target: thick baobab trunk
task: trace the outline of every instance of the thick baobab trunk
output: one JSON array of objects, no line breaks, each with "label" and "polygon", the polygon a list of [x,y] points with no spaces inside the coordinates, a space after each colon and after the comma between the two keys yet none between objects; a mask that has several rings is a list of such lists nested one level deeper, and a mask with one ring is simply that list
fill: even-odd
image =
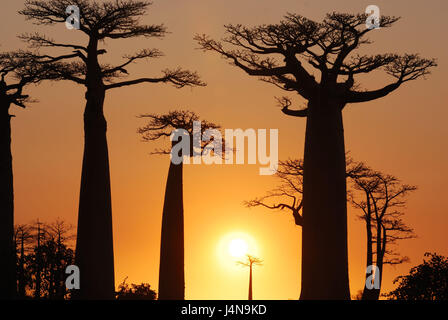
[{"label": "thick baobab trunk", "polygon": [[108,150],[106,134],[107,125],[103,112],[103,106],[105,95],[104,89],[90,87],[86,94],[87,101],[84,116],[84,152],[82,168],[76,247],[75,264],[80,268],[80,289],[73,294],[75,299],[114,299],[114,266],[111,195]]},{"label": "thick baobab trunk", "polygon": [[250,274],[249,285],[249,289],[248,300],[253,300],[252,285],[252,264],[250,264]]},{"label": "thick baobab trunk", "polygon": [[327,101],[324,94],[309,102],[309,112],[307,120],[304,161],[303,202],[302,278],[301,299],[350,299],[348,272],[347,228],[346,179],[346,171],[342,107],[333,101]]},{"label": "thick baobab trunk", "polygon": [[182,163],[177,165],[170,163],[166,187],[162,221],[161,244],[160,260],[159,279],[159,300],[183,300],[185,295],[184,262],[184,231],[183,202]]},{"label": "thick baobab trunk", "polygon": [[12,155],[11,150],[11,115],[9,115],[9,103],[5,101],[5,97],[1,97],[0,102],[0,299],[14,299],[16,292],[15,252],[14,237],[14,209],[13,186]]}]

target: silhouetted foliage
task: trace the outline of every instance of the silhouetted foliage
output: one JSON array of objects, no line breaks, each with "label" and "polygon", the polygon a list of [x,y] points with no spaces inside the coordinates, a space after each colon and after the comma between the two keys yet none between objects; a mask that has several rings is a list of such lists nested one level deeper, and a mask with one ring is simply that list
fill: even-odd
[{"label": "silhouetted foliage", "polygon": [[163,38],[167,29],[162,25],[142,25],[140,20],[152,2],[140,0],[121,0],[100,2],[88,0],[26,0],[24,9],[20,13],[28,20],[40,25],[53,25],[58,24],[62,27],[69,15],[66,10],[69,5],[76,5],[80,11],[80,29],[72,32],[80,32],[87,36],[87,43],[61,43],[38,33],[24,34],[20,37],[34,48],[57,50],[71,50],[65,54],[55,55],[47,53],[36,55],[36,59],[55,63],[53,70],[62,79],[72,81],[86,88],[86,105],[84,115],[84,153],[82,169],[76,250],[76,264],[83,272],[80,289],[76,291],[75,297],[81,299],[114,299],[114,263],[111,195],[108,148],[106,135],[107,127],[103,109],[107,90],[143,83],[169,83],[178,88],[204,85],[197,73],[179,68],[163,70],[160,76],[139,78],[132,80],[116,81],[129,74],[127,69],[133,62],[161,57],[162,53],[156,49],[143,49],[136,53],[125,55],[123,63],[115,65],[100,62],[98,57],[108,52],[98,46],[107,40],[124,39],[140,37],[151,38]]},{"label": "silhouetted foliage", "polygon": [[50,224],[45,224],[38,221],[31,225],[22,225],[16,226],[15,240],[16,246],[17,276],[17,290],[19,299],[65,299],[71,295],[66,288],[65,283],[66,277],[65,270],[67,266],[73,264],[74,260],[74,253],[71,247],[74,237],[72,233],[73,227],[61,220],[57,220]]},{"label": "silhouetted foliage", "polygon": [[352,300],[362,300],[363,292],[363,290],[358,290],[356,294],[357,295],[353,295],[352,297]]},{"label": "silhouetted foliage", "polygon": [[[166,186],[162,220],[161,244],[159,273],[159,300],[183,300],[185,293],[184,256],[184,221],[183,198],[183,158],[181,162],[176,164],[171,160],[168,174]],[[192,111],[180,111],[172,111],[164,115],[148,114],[141,115],[140,118],[148,118],[149,120],[147,124],[139,129],[138,133],[142,135],[144,141],[153,141],[162,138],[170,137],[172,130],[181,129],[185,130],[182,135],[180,141],[172,141],[171,144],[173,148],[177,143],[181,143],[183,139],[190,139],[189,150],[183,155],[189,158],[193,156],[198,152],[200,156],[210,142],[206,143],[200,140],[199,150],[194,150],[193,141],[195,137],[200,139],[200,135],[204,133],[207,129],[219,129],[220,127],[213,123],[205,121],[201,121],[201,130],[195,132],[193,126],[195,121],[199,121],[200,117],[193,112]],[[171,149],[159,149],[153,153],[160,154],[169,154]]]},{"label": "silhouetted foliage", "polygon": [[[222,128],[217,124],[200,119],[198,115],[191,111],[185,110],[175,110],[162,115],[152,114],[143,114],[138,117],[150,119],[145,126],[138,129],[138,133],[142,135],[143,141],[148,142],[157,140],[164,137],[166,138],[170,137],[173,130],[180,129],[186,130],[188,137],[184,137],[190,139],[190,148],[189,153],[184,155],[192,157],[195,155],[200,155],[207,150],[207,146],[212,142],[216,143],[218,148],[222,149],[226,146],[221,145],[222,141],[213,141],[213,136],[211,141],[204,141],[202,137],[208,129],[218,129]],[[156,149],[153,154],[171,154],[171,148],[166,148],[164,149]],[[202,128],[198,132],[194,132],[193,125],[195,121],[200,122]],[[197,139],[200,141],[199,150],[195,150],[193,144],[193,139]],[[182,141],[172,141],[172,145]],[[224,156],[224,153],[220,156]]]},{"label": "silhouetted foliage", "polygon": [[[283,90],[296,93],[308,102],[306,107],[291,109],[292,102],[289,97],[278,98],[282,113],[290,116],[307,118],[304,159],[304,176],[302,216],[305,222],[302,232],[302,272],[301,299],[350,299],[348,272],[346,178],[345,148],[342,111],[347,104],[371,101],[385,96],[397,89],[404,83],[425,76],[436,63],[433,59],[425,59],[416,54],[399,55],[390,53],[373,55],[363,55],[355,52],[364,45],[372,43],[366,37],[373,29],[364,27],[368,14],[348,14],[332,12],[319,23],[297,14],[287,14],[280,23],[249,27],[238,25],[225,25],[226,36],[220,42],[203,35],[196,35],[196,39],[203,50],[216,52],[249,75],[254,76]],[[393,78],[392,82],[379,89],[368,91],[360,89],[354,78],[380,69]],[[383,29],[392,26],[399,18],[382,15],[380,25]],[[334,267],[330,273],[326,268],[330,262]]]},{"label": "silhouetted foliage", "polygon": [[157,295],[155,291],[151,289],[151,285],[147,283],[135,284],[127,284],[126,282],[127,278],[125,278],[121,284],[120,284],[116,293],[116,299],[119,300],[155,300]]},{"label": "silhouetted foliage", "polygon": [[429,259],[424,259],[423,263],[411,269],[408,275],[397,277],[394,281],[394,283],[398,283],[398,287],[384,296],[390,299],[403,300],[448,300],[448,258],[438,254],[426,252],[425,255]]}]

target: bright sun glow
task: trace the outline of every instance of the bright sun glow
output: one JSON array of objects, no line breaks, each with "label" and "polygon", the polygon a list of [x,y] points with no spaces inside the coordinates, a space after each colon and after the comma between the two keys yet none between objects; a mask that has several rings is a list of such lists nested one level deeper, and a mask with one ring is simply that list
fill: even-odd
[{"label": "bright sun glow", "polygon": [[248,253],[249,247],[248,243],[243,239],[238,238],[230,241],[228,248],[229,252],[232,257],[239,258],[244,256]]}]

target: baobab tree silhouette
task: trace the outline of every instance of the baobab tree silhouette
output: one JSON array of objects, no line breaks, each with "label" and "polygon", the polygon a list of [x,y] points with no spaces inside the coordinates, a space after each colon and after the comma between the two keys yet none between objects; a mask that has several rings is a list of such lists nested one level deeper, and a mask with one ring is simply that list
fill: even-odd
[{"label": "baobab tree silhouette", "polygon": [[275,175],[282,183],[264,196],[248,201],[244,201],[244,205],[250,208],[261,206],[273,210],[287,210],[291,212],[293,216],[296,225],[302,227],[303,219],[301,212],[303,205],[303,160],[289,159],[290,160],[280,161]]},{"label": "baobab tree silhouette", "polygon": [[38,83],[45,79],[53,79],[54,75],[50,70],[49,65],[38,63],[30,52],[22,51],[10,52],[0,53],[0,170],[0,279],[0,299],[10,299],[15,297],[16,290],[15,254],[14,237],[14,201],[13,178],[12,156],[11,147],[11,118],[15,116],[10,114],[10,107],[14,105],[25,109],[27,103],[32,102],[28,95],[23,92],[26,85]]},{"label": "baobab tree silhouette", "polygon": [[[347,229],[347,206],[345,148],[342,111],[347,104],[371,101],[385,96],[399,88],[402,84],[425,76],[436,63],[433,59],[425,59],[416,54],[378,54],[373,56],[354,54],[360,46],[371,43],[365,36],[374,29],[365,28],[367,14],[329,13],[322,22],[316,22],[297,14],[287,14],[281,23],[257,26],[250,28],[239,25],[225,25],[226,37],[220,42],[203,35],[195,35],[196,39],[203,51],[215,51],[251,76],[255,76],[288,92],[294,91],[307,101],[307,107],[300,109],[291,109],[292,102],[287,96],[279,99],[284,115],[307,118],[305,138],[303,196],[302,270],[301,299],[350,299],[348,272]],[[377,90],[367,91],[359,90],[354,77],[381,69],[394,78],[393,82]],[[380,25],[382,31],[395,23],[399,18],[382,15]],[[327,270],[329,263],[333,266],[331,272]],[[233,48],[226,48],[223,43],[227,43]],[[315,71],[321,78],[316,79]]]},{"label": "baobab tree silhouette", "polygon": [[[183,300],[185,295],[184,260],[184,221],[183,198],[183,161],[177,164],[172,161],[170,163],[166,185],[162,222],[159,276],[159,300]],[[185,130],[185,135],[183,135],[180,142],[171,141],[173,148],[184,139],[189,139],[189,148],[184,156],[191,157],[198,152],[200,156],[204,151],[210,142],[205,142],[201,138],[207,129],[219,129],[220,125],[205,121],[201,121],[201,129],[197,133],[193,129],[194,121],[200,121],[199,116],[193,112],[180,110],[182,111],[172,111],[164,115],[148,114],[140,115],[140,118],[148,118],[149,122],[137,132],[142,135],[144,141],[154,141],[164,137],[170,137],[173,130],[180,129]],[[171,154],[173,149],[159,149],[153,152],[155,154]],[[200,150],[194,150],[193,141],[195,138],[200,140]],[[216,150],[222,150],[221,145],[221,141],[214,142],[220,144]],[[218,156],[224,156],[223,152]]]},{"label": "baobab tree silhouette", "polygon": [[38,56],[42,61],[59,62],[55,70],[59,74],[61,79],[69,80],[86,87],[86,103],[84,115],[84,150],[81,179],[76,250],[76,264],[82,273],[80,288],[73,297],[80,299],[114,299],[115,286],[114,281],[114,266],[111,197],[108,149],[106,133],[107,127],[103,109],[106,92],[112,89],[143,83],[170,83],[178,88],[204,85],[196,73],[181,69],[165,69],[160,77],[146,78],[117,82],[112,81],[128,74],[126,67],[138,60],[161,57],[162,53],[156,49],[144,49],[134,54],[124,56],[125,62],[115,66],[99,63],[99,56],[105,54],[106,50],[99,48],[99,43],[111,39],[125,39],[138,37],[153,38],[161,38],[167,33],[164,25],[141,25],[139,18],[145,14],[150,1],[123,0],[98,2],[86,0],[27,0],[24,8],[19,13],[39,24],[45,25],[64,24],[68,16],[66,10],[69,5],[77,5],[80,11],[80,31],[89,37],[87,44],[60,43],[39,34],[25,34],[20,37],[36,48],[71,49],[73,51],[64,55],[54,56],[45,54]]},{"label": "baobab tree silhouette", "polygon": [[237,264],[242,266],[249,267],[250,272],[249,277],[249,287],[248,300],[253,300],[253,266],[259,266],[263,265],[263,260],[254,256],[247,254],[247,261],[237,261]]},{"label": "baobab tree silhouette", "polygon": [[[407,261],[407,257],[399,256],[401,255],[391,248],[399,240],[414,238],[416,234],[401,220],[404,213],[400,210],[405,204],[405,197],[417,187],[403,184],[395,177],[373,170],[364,163],[354,161],[351,157],[347,157],[347,164],[346,175],[350,180],[349,198],[353,207],[363,211],[359,218],[365,222],[367,242],[366,261],[367,266],[375,265],[379,270],[379,289],[369,289],[365,287],[361,294],[360,299],[365,300],[378,300],[381,288],[381,283],[383,275],[383,266],[387,264],[396,265]],[[274,210],[285,210],[292,213],[296,225],[302,227],[303,218],[301,212],[303,201],[303,159],[290,159],[280,162],[275,176],[281,181],[280,185],[270,191],[264,196],[243,202],[248,207],[262,207]],[[366,273],[366,280],[371,275]]]},{"label": "baobab tree silhouette", "polygon": [[[399,179],[394,176],[375,171],[370,168],[360,161],[359,163],[353,163],[353,169],[350,175],[352,187],[352,192],[349,193],[349,199],[354,208],[361,210],[362,214],[358,217],[365,222],[367,243],[366,264],[367,267],[373,265],[377,267],[379,284],[378,282],[378,287],[368,288],[364,286],[362,296],[362,300],[379,300],[383,276],[383,269],[384,265],[396,265],[408,261],[408,257],[402,256],[393,249],[393,245],[400,240],[416,238],[416,236],[412,228],[408,227],[401,217],[404,215],[403,208],[406,203],[405,197],[418,188],[412,185],[402,184]],[[370,275],[366,273],[366,281]]]}]

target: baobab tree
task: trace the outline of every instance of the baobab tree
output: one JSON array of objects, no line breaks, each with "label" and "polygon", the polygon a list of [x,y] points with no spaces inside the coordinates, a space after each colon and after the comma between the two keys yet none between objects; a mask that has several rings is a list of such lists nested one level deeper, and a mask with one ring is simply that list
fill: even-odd
[{"label": "baobab tree", "polygon": [[[195,131],[194,124],[200,120],[199,116],[190,111],[173,111],[163,115],[151,114],[144,114],[139,117],[149,119],[148,123],[137,131],[142,135],[144,141],[154,141],[164,137],[170,137],[174,130],[182,129],[179,136],[175,139],[171,136],[171,149],[157,149],[153,154],[171,154],[171,158],[166,185],[162,219],[161,241],[159,275],[159,300],[183,300],[185,293],[184,264],[184,220],[183,197],[183,167],[184,159],[196,156],[201,156],[208,152],[215,150],[217,156],[222,157],[225,153],[222,148],[223,142],[216,140],[204,141],[203,136],[210,129],[218,130],[221,126],[207,121],[201,121],[200,130]],[[182,158],[178,163],[172,159],[178,156]],[[187,145],[186,149],[177,148],[180,144]],[[195,146],[193,140],[198,138],[199,144]],[[209,144],[214,144],[213,150],[208,149]]]},{"label": "baobab tree", "polygon": [[260,266],[263,264],[263,260],[261,259],[248,254],[247,257],[247,261],[237,261],[237,264],[245,267],[249,267],[250,271],[249,280],[249,287],[248,300],[253,300],[253,273],[253,266]]},{"label": "baobab tree", "polygon": [[113,89],[144,83],[169,83],[178,88],[204,85],[197,74],[180,68],[163,70],[161,76],[140,78],[118,82],[116,79],[128,75],[127,68],[136,61],[161,57],[162,53],[156,49],[144,49],[134,54],[124,56],[124,63],[113,66],[99,61],[100,56],[106,54],[106,50],[100,48],[100,44],[108,40],[125,39],[140,37],[151,38],[163,38],[167,29],[162,25],[142,25],[139,20],[145,13],[151,1],[120,0],[99,2],[86,0],[28,0],[20,14],[39,25],[57,25],[62,28],[69,15],[66,11],[69,6],[76,6],[80,9],[79,30],[66,32],[81,32],[88,37],[85,44],[75,43],[61,43],[39,34],[25,34],[20,37],[33,47],[71,50],[65,54],[59,55],[43,54],[38,57],[44,61],[59,62],[55,70],[63,79],[72,81],[86,88],[86,102],[84,114],[84,150],[81,179],[76,250],[76,263],[82,274],[80,287],[75,297],[81,299],[113,299],[115,291],[110,177],[107,139],[106,135],[107,125],[103,110],[106,92]]},{"label": "baobab tree", "polygon": [[[330,13],[320,22],[316,22],[297,14],[288,14],[280,23],[250,27],[239,25],[225,25],[226,36],[219,42],[204,35],[195,35],[196,39],[203,50],[216,52],[249,75],[257,77],[288,92],[295,91],[308,103],[305,108],[291,108],[292,103],[289,97],[280,98],[281,110],[285,115],[306,119],[304,162],[302,256],[302,284],[301,299],[350,299],[348,272],[347,233],[347,207],[345,150],[342,111],[347,104],[367,102],[384,97],[399,88],[402,84],[425,76],[436,63],[433,59],[425,59],[416,54],[391,54],[363,55],[355,52],[363,45],[371,43],[366,37],[373,29],[365,28],[367,15],[359,14]],[[375,90],[361,90],[354,77],[383,69],[393,80],[382,88]],[[398,21],[398,17],[382,16],[380,22],[381,32]],[[331,264],[331,273],[327,268]]]},{"label": "baobab tree", "polygon": [[[378,268],[379,276],[379,288],[370,289],[365,287],[360,296],[361,300],[377,300],[380,294],[383,271],[383,266],[387,264],[393,265],[400,264],[407,261],[407,257],[403,257],[392,248],[398,240],[414,238],[415,236],[411,228],[406,225],[401,218],[404,214],[399,208],[403,208],[405,204],[405,198],[410,192],[416,190],[415,186],[403,184],[395,177],[373,170],[364,163],[354,161],[351,157],[347,157],[347,164],[346,175],[350,182],[349,199],[354,208],[362,210],[363,214],[358,217],[365,222],[366,232],[366,258],[367,266],[374,266]],[[303,159],[291,159],[284,161],[280,160],[276,177],[281,181],[279,185],[264,196],[243,203],[248,207],[262,207],[274,210],[285,210],[292,213],[296,226],[303,227],[303,219],[301,212],[303,205]],[[366,280],[371,276],[369,272],[366,276]]]},{"label": "baobab tree", "polygon": [[37,63],[34,59],[32,53],[24,51],[10,52],[0,53],[0,258],[0,299],[9,299],[14,297],[16,292],[16,287],[14,233],[14,200],[12,158],[11,145],[11,119],[15,116],[9,113],[11,106],[17,106],[23,108],[32,101],[28,95],[24,93],[24,89],[27,85],[36,84],[45,79],[53,79],[53,74],[48,64]]},{"label": "baobab tree", "polygon": [[412,229],[406,225],[402,218],[404,214],[403,209],[406,203],[406,198],[412,191],[416,190],[416,186],[402,184],[398,178],[373,170],[361,162],[355,166],[361,169],[359,175],[355,173],[351,176],[352,190],[349,194],[350,203],[363,213],[358,217],[365,222],[367,243],[366,266],[375,266],[375,271],[379,274],[366,274],[366,284],[368,280],[377,281],[376,286],[373,281],[372,287],[363,286],[362,300],[378,300],[380,295],[384,265],[396,265],[408,261],[408,258],[402,256],[392,249],[395,243],[400,240],[415,238],[415,235]]}]

